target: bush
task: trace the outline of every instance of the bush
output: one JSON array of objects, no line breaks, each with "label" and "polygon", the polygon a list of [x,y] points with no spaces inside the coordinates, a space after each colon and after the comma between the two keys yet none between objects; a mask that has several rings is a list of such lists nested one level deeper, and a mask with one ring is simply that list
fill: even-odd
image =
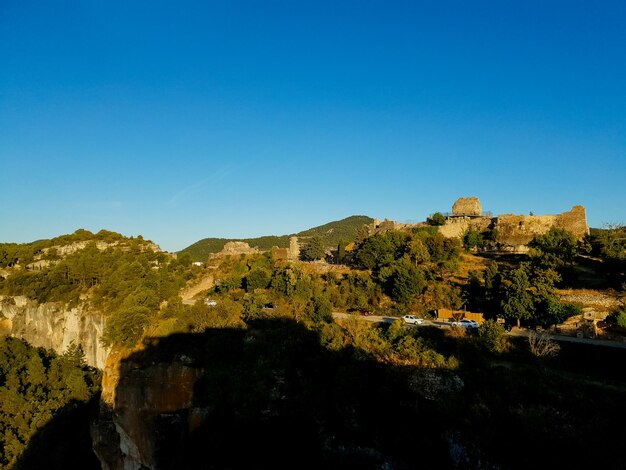
[{"label": "bush", "polygon": [[463,238],[463,245],[465,249],[469,250],[476,249],[480,249],[484,247],[485,243],[484,238],[482,234],[476,230],[471,228],[464,233]]},{"label": "bush", "polygon": [[439,226],[444,225],[446,220],[444,215],[439,212],[435,212],[431,217],[427,218],[427,223],[432,226]]},{"label": "bush", "polygon": [[499,354],[505,352],[509,346],[508,338],[506,337],[504,327],[500,324],[493,320],[488,320],[482,324],[478,330],[478,337],[480,345],[485,349],[491,353]]},{"label": "bush", "polygon": [[548,337],[548,335],[544,333],[540,334],[531,331],[528,337],[530,353],[537,357],[550,357],[558,355],[560,351],[560,345]]}]

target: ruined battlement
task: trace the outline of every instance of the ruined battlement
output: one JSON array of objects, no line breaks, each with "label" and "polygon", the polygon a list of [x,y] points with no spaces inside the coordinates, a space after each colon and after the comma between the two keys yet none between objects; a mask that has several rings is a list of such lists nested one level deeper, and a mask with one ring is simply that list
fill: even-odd
[{"label": "ruined battlement", "polygon": [[527,251],[526,247],[535,236],[545,234],[553,227],[563,229],[573,233],[579,240],[589,233],[589,229],[586,219],[586,211],[584,206],[578,205],[573,207],[570,211],[555,215],[543,215],[539,216],[506,214],[498,216],[495,226],[497,233],[496,241],[502,245],[510,247],[511,251],[522,252]]},{"label": "ruined battlement", "polygon": [[[516,253],[524,253],[528,251],[528,245],[536,236],[545,234],[552,228],[560,228],[572,233],[580,240],[590,233],[587,223],[585,206],[576,205],[569,211],[554,215],[526,215],[504,214],[493,217],[490,212],[483,212],[479,197],[472,196],[458,199],[453,206],[452,213],[447,213],[445,224],[437,227],[439,233],[448,238],[461,238],[470,229],[483,233],[488,232],[495,234],[495,240],[500,250]],[[386,219],[382,221],[376,219],[373,223],[367,226],[367,232],[370,236],[397,230],[406,230],[421,226],[427,226],[426,222],[414,224],[405,224]]]},{"label": "ruined battlement", "polygon": [[546,233],[553,227],[566,230],[574,234],[579,240],[590,232],[587,224],[585,207],[581,205],[575,206],[569,211],[554,215],[526,215],[504,214],[493,217],[480,216],[482,208],[478,197],[470,197],[457,200],[453,207],[453,216],[447,218],[445,225],[439,227],[440,233],[449,238],[462,236],[469,228],[482,232],[492,228],[497,234],[495,240],[504,250],[514,252],[528,252],[528,245],[533,238]]}]

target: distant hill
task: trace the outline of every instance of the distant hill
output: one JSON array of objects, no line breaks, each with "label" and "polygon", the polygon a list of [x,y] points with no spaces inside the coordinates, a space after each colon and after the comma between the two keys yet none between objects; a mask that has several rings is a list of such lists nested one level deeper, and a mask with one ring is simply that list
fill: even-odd
[{"label": "distant hill", "polygon": [[232,241],[242,241],[247,243],[252,247],[256,247],[261,251],[269,250],[274,246],[285,248],[289,246],[289,238],[294,235],[302,238],[317,236],[321,237],[324,244],[329,247],[337,245],[341,239],[347,243],[354,240],[358,229],[364,225],[372,223],[374,219],[367,216],[352,216],[339,221],[335,221],[316,227],[294,234],[275,236],[266,236],[254,238],[242,239],[210,238],[206,238],[199,241],[180,251],[178,254],[189,253],[194,261],[205,261],[210,253],[220,252],[226,243]]}]

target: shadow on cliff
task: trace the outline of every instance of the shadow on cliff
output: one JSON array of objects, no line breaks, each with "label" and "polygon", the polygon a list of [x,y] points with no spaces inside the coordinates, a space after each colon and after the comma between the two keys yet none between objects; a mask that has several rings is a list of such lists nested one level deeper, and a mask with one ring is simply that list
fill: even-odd
[{"label": "shadow on cliff", "polygon": [[213,329],[201,334],[179,334],[150,341],[146,348],[121,361],[113,406],[104,407],[93,433],[95,450],[110,468],[121,468],[139,464],[148,468],[223,469],[284,468],[447,468],[451,466],[442,413],[434,403],[411,391],[406,369],[385,366],[350,348],[334,351],[321,346],[319,335],[292,321],[266,320],[252,323],[248,329]]},{"label": "shadow on cliff", "polygon": [[101,468],[100,462],[93,451],[90,433],[90,424],[98,416],[99,402],[100,397],[98,393],[88,402],[72,402],[56,413],[54,418],[35,434],[15,465],[13,470],[38,470],[42,469],[85,470],[96,470]]}]

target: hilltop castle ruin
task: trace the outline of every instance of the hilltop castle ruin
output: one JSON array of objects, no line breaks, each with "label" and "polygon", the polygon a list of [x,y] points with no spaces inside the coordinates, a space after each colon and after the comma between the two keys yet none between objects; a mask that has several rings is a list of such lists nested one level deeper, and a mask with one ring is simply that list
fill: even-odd
[{"label": "hilltop castle ruin", "polygon": [[[528,245],[535,236],[545,234],[553,227],[563,229],[573,233],[579,240],[590,233],[587,223],[585,206],[576,205],[569,211],[554,215],[526,215],[504,214],[493,217],[491,213],[483,212],[479,198],[473,196],[459,199],[453,204],[452,213],[447,214],[445,224],[438,227],[439,232],[448,238],[461,237],[470,229],[480,232],[490,232],[495,235],[494,239],[500,250],[515,253],[523,253],[528,251]],[[386,220],[382,222],[376,221],[370,227],[370,233],[382,232],[425,225],[424,223],[416,224],[402,224]]]}]

